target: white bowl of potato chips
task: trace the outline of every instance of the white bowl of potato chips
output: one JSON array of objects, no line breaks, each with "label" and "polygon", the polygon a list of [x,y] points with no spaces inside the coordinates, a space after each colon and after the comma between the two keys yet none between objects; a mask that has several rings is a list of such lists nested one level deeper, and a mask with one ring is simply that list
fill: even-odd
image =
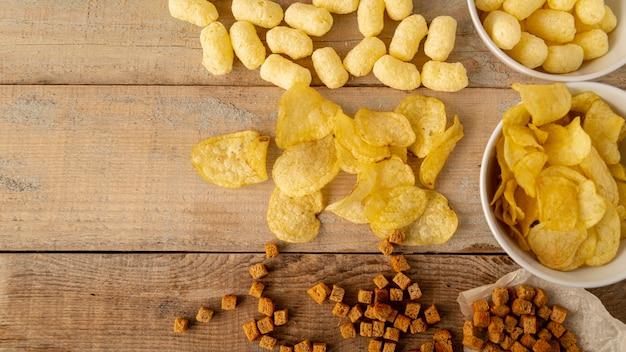
[{"label": "white bowl of potato chips", "polygon": [[511,258],[538,277],[563,285],[588,288],[605,286],[626,279],[626,189],[625,158],[620,159],[620,154],[626,151],[623,141],[626,130],[624,124],[626,91],[607,85],[591,82],[573,82],[541,85],[526,85],[514,84],[513,88],[520,93],[521,102],[507,109],[488,142],[483,156],[480,174],[480,192],[482,207],[488,224],[497,241]]},{"label": "white bowl of potato chips", "polygon": [[570,82],[592,80],[610,73],[626,64],[626,22],[626,7],[621,0],[548,0],[468,0],[468,6],[473,23],[480,37],[492,53],[510,68],[533,77],[554,81]]}]

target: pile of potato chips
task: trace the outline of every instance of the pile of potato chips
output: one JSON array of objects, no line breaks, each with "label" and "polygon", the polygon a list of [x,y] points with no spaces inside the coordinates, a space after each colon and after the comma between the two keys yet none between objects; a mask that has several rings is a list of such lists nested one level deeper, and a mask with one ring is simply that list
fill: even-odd
[{"label": "pile of potato chips", "polygon": [[[278,239],[294,243],[311,241],[318,235],[321,225],[317,215],[325,209],[353,223],[369,224],[376,235],[386,239],[394,231],[400,230],[406,233],[405,245],[430,245],[443,243],[451,238],[458,226],[458,218],[443,195],[434,190],[436,179],[457,142],[464,136],[463,127],[456,115],[449,127],[444,104],[438,99],[417,94],[406,95],[394,111],[376,111],[361,107],[352,118],[345,114],[339,105],[321,96],[315,89],[303,84],[296,84],[283,93],[280,101],[275,142],[282,152],[273,165],[272,177],[276,186],[270,197],[267,214],[267,221],[270,229]],[[267,177],[265,166],[268,138],[253,131],[247,131],[207,138],[196,145],[192,151],[192,163],[205,180],[226,187],[236,187],[264,181]],[[335,178],[340,171],[357,175],[357,183],[352,191],[342,199],[324,207],[322,189]],[[421,159],[417,181],[413,169],[407,162],[409,152]]]},{"label": "pile of potato chips", "polygon": [[572,95],[564,83],[529,85],[514,84],[513,88],[521,94],[521,103],[508,109],[502,117],[502,134],[496,144],[496,154],[500,172],[499,184],[492,201],[496,216],[510,227],[512,234],[523,249],[532,251],[543,265],[556,270],[570,271],[584,265],[597,266],[610,262],[617,253],[621,239],[626,238],[626,170],[620,162],[619,145],[626,135],[624,118],[616,114],[602,98],[593,92],[588,92]]}]

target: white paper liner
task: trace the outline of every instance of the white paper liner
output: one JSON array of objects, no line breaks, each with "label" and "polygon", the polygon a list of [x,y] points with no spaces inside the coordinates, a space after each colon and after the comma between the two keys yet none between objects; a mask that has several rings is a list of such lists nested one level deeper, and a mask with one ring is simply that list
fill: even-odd
[{"label": "white paper liner", "polygon": [[[603,352],[626,352],[626,325],[610,315],[600,300],[593,294],[582,288],[578,288],[563,286],[546,281],[533,275],[525,269],[520,269],[504,276],[492,284],[479,287],[460,293],[457,300],[465,320],[471,320],[473,316],[472,307],[472,302],[481,299],[491,299],[491,294],[494,288],[499,286],[512,287],[522,284],[526,284],[543,289],[549,297],[548,305],[556,304],[568,309],[568,314],[563,324],[565,328],[572,331],[577,338],[579,347],[584,351]],[[471,352],[476,351],[464,346],[464,352]]]}]

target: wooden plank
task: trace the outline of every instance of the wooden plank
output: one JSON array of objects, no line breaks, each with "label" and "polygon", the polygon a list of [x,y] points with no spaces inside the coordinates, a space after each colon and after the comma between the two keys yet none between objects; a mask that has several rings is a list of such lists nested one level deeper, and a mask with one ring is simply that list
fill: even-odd
[{"label": "wooden plank", "polygon": [[[249,71],[237,61],[231,74],[217,77],[209,75],[201,65],[200,28],[170,17],[166,1],[131,0],[86,2],[80,1],[49,2],[43,5],[36,1],[0,0],[0,6],[3,10],[0,16],[0,50],[2,57],[0,61],[0,84],[177,84],[244,86],[270,84],[260,79],[258,71]],[[460,61],[467,67],[471,87],[508,87],[511,83],[536,81],[510,69],[498,61],[481,42],[472,25],[465,0],[441,0],[436,3],[414,0],[414,13],[422,14],[428,21],[439,15],[452,15],[458,22],[456,46],[448,62]],[[362,37],[356,27],[356,13],[348,15],[335,15],[333,28],[326,36],[314,38],[314,47],[333,46],[342,58]],[[228,28],[234,21],[230,9],[230,1],[217,1],[220,19]],[[599,80],[624,88],[626,68],[622,68],[616,73]],[[348,86],[380,86],[378,80],[370,74],[364,77],[350,79]],[[387,20],[385,29],[379,36],[385,43],[389,43],[397,22]],[[420,67],[427,58],[420,52],[414,61]],[[312,69],[310,58],[297,61],[303,65]],[[285,10],[292,0],[279,0]],[[315,77],[313,84],[320,85],[320,81]],[[259,30],[263,38],[265,30]]]},{"label": "wooden plank", "polygon": [[[247,295],[252,279],[247,272],[250,266],[261,262],[266,264],[270,273],[264,280],[267,285],[264,294],[274,299],[277,307],[289,309],[290,322],[271,333],[282,343],[296,343],[304,339],[327,342],[330,351],[364,350],[368,340],[362,337],[346,340],[341,337],[337,327],[346,320],[331,315],[333,304],[329,302],[319,305],[306,295],[306,289],[321,281],[346,288],[346,303],[355,304],[358,288],[373,289],[372,279],[381,273],[390,278],[394,275],[384,255],[319,255],[285,254],[267,261],[262,254],[48,254],[1,254],[0,259],[3,269],[0,273],[0,306],[4,317],[0,329],[0,342],[4,351],[51,351],[88,350],[92,351],[221,350],[226,346],[231,350],[261,351],[257,343],[248,343],[241,327],[244,322],[263,317],[257,310],[257,299]],[[436,304],[443,320],[421,335],[404,334],[398,351],[406,351],[431,338],[435,329],[446,328],[453,333],[455,350],[461,349],[462,317],[456,300],[460,292],[495,281],[499,277],[518,268],[507,256],[489,256],[406,255],[412,268],[407,274],[420,285],[424,295],[418,301],[425,305]],[[591,291],[602,299],[610,313],[621,321],[626,321],[623,292],[626,287],[626,281],[622,283]],[[172,331],[174,317],[189,317],[193,324],[185,335],[176,334]],[[199,306],[206,306],[217,312],[207,325],[193,322]],[[234,311],[221,311],[220,306],[221,297],[226,294],[237,294],[239,305]]]},{"label": "wooden plank", "polygon": [[[202,180],[190,164],[189,153],[193,145],[205,137],[252,128],[274,137],[278,103],[283,90],[277,88],[132,86],[0,86],[0,232],[3,238],[0,248],[4,250],[147,250],[245,252],[253,250],[259,243],[273,238],[265,222],[266,208],[273,181],[234,190],[219,188]],[[478,179],[483,150],[492,128],[505,108],[516,101],[516,93],[509,89],[468,89],[456,94],[434,93],[421,89],[422,94],[439,97],[446,105],[449,115],[458,114],[465,127],[465,136],[458,145],[439,177],[436,187],[447,197],[460,218],[459,232],[445,245],[413,249],[417,251],[501,251],[485,224],[479,200]],[[298,251],[332,252],[372,252],[378,240],[365,225],[357,225],[343,221],[328,211],[319,215],[324,226],[317,240],[297,247]],[[353,114],[360,107],[391,111],[408,93],[390,90],[382,94],[375,88],[346,88],[338,91],[321,90],[322,94],[341,105],[346,113]],[[327,203],[340,199],[349,193],[356,181],[354,176],[342,173],[323,190]],[[268,171],[280,152],[272,141],[268,157]]]}]

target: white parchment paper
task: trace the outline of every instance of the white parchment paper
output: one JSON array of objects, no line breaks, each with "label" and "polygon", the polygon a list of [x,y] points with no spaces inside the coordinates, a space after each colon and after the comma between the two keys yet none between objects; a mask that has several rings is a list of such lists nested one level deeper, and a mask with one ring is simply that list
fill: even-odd
[{"label": "white parchment paper", "polygon": [[[620,321],[611,316],[602,303],[596,296],[584,289],[563,286],[546,281],[533,275],[525,269],[520,269],[504,276],[492,284],[479,287],[460,293],[457,300],[465,320],[471,320],[473,316],[471,303],[479,299],[486,299],[490,300],[493,289],[498,286],[510,287],[525,283],[543,289],[549,297],[548,305],[558,304],[568,309],[568,314],[563,325],[574,333],[578,340],[578,344],[581,350],[592,352],[626,352],[626,325]],[[475,351],[464,346],[464,352],[470,352]]]}]

